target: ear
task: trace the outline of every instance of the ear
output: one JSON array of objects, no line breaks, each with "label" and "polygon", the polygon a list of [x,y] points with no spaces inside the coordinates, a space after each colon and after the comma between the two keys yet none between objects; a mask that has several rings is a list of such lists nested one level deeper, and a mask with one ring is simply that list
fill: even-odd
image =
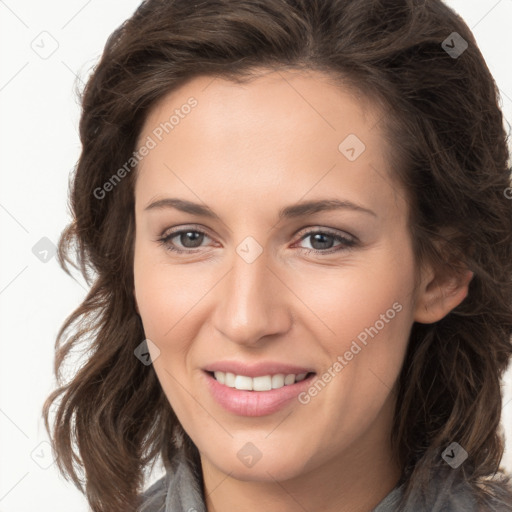
[{"label": "ear", "polygon": [[432,268],[428,267],[424,272],[420,287],[417,293],[417,298],[414,319],[417,322],[427,324],[436,322],[444,317],[464,300],[468,294],[469,284],[475,273],[467,269],[462,271],[441,274],[434,272]]}]

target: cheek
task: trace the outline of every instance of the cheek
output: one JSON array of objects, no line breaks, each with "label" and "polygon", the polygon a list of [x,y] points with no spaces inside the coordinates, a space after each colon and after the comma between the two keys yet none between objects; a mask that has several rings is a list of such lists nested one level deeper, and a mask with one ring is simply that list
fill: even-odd
[{"label": "cheek", "polygon": [[[204,272],[196,265],[172,265],[165,261],[165,252],[136,247],[134,261],[134,277],[135,295],[146,337],[155,343],[163,355],[185,354],[191,347],[192,342],[197,334],[196,330],[204,323],[203,300],[212,289],[218,278],[204,267]],[[170,357],[168,361],[177,361],[177,358]],[[161,364],[164,357],[154,364]]]},{"label": "cheek", "polygon": [[378,331],[384,333],[398,332],[404,328],[403,318],[408,315],[403,313],[411,308],[411,277],[412,269],[387,263],[381,259],[379,265],[346,267],[338,270],[331,269],[328,273],[315,273],[308,277],[301,277],[296,284],[297,297],[302,297],[316,319],[315,323],[309,322],[310,326],[319,334],[324,332],[320,339],[330,332],[332,338],[345,341],[355,339],[361,334],[360,338],[364,341],[365,329],[376,325]]},{"label": "cheek", "polygon": [[[398,377],[405,353],[413,320],[412,285],[414,267],[412,257],[403,249],[401,261],[396,253],[382,248],[368,265],[352,265],[321,279],[317,276],[314,293],[310,293],[308,305],[321,322],[316,319],[308,323],[327,356],[325,380],[336,382],[330,388],[335,397],[331,401],[334,415],[337,410],[335,404],[341,400],[350,402],[356,416],[364,418],[366,408],[379,409]],[[312,282],[303,280],[304,288],[299,292],[304,294]]]},{"label": "cheek", "polygon": [[136,243],[134,255],[134,278],[135,296],[141,317],[148,337],[152,335],[161,339],[172,327],[175,321],[175,317],[180,314],[180,309],[184,309],[187,304],[187,297],[191,291],[190,283],[185,284],[180,273],[171,272],[172,267],[165,265],[159,258],[160,249],[155,251],[143,244]]}]

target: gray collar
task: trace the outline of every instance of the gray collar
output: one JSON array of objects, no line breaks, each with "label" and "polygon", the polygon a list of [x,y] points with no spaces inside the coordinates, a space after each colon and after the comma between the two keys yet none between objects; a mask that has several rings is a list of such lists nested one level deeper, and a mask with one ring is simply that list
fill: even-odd
[{"label": "gray collar", "polygon": [[[186,458],[183,451],[179,450],[173,459],[171,466],[164,477],[159,480],[142,494],[142,505],[138,512],[206,512],[206,508],[200,479],[195,472],[193,463]],[[456,472],[452,470],[448,474],[431,482],[426,496],[415,494],[405,505],[403,509],[399,509],[399,503],[403,495],[404,484],[400,483],[370,512],[395,512],[399,510],[419,512],[468,512],[477,510],[470,488],[467,484],[456,484]]]},{"label": "gray collar", "polygon": [[138,512],[206,512],[201,485],[198,479],[195,475],[192,463],[186,459],[185,454],[183,450],[179,450],[176,454],[172,461],[171,466],[164,476],[143,493],[142,498],[142,505]]}]

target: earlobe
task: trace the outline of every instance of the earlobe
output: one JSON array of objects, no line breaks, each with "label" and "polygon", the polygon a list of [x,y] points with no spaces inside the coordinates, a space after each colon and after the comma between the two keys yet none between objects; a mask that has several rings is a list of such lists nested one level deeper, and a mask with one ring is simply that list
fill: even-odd
[{"label": "earlobe", "polygon": [[417,298],[414,320],[417,322],[427,324],[436,322],[444,317],[461,303],[467,297],[469,289],[469,284],[474,274],[471,270],[467,270],[446,277],[442,279],[435,275],[431,275],[429,279],[425,280]]}]

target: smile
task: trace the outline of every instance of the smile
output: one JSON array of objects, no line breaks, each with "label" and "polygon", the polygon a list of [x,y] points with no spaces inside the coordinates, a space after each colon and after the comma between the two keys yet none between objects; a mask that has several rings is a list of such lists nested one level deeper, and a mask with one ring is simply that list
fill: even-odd
[{"label": "smile", "polygon": [[299,406],[298,395],[309,387],[316,373],[312,372],[296,374],[270,374],[251,377],[230,372],[214,371],[203,371],[206,386],[215,402],[225,410],[238,416],[254,417],[270,415],[294,403]]}]

